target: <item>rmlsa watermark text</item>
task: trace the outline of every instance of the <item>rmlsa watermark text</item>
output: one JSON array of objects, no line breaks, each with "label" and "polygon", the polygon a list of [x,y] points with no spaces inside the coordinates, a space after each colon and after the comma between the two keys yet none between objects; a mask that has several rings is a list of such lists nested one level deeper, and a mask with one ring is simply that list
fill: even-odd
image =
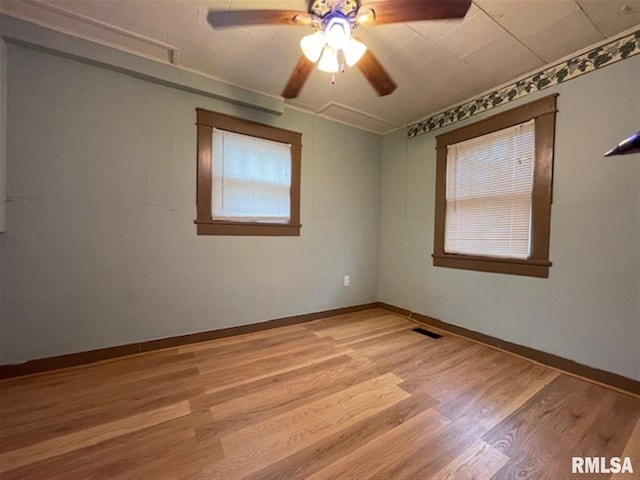
[{"label": "rmlsa watermark text", "polygon": [[591,473],[599,473],[603,474],[614,473],[634,473],[630,457],[613,457],[609,458],[605,457],[572,457],[572,474]]}]

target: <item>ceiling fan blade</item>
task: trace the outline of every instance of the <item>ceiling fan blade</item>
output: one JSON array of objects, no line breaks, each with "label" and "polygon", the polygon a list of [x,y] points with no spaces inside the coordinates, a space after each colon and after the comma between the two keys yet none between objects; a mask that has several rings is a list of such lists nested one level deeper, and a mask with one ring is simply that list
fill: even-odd
[{"label": "ceiling fan blade", "polygon": [[279,24],[299,26],[311,24],[312,20],[311,16],[306,12],[302,11],[280,10],[251,10],[223,11],[209,10],[207,17],[208,23],[215,28],[248,25]]},{"label": "ceiling fan blade", "polygon": [[[363,23],[370,21],[375,25],[426,20],[447,19],[463,18],[466,14],[470,7],[472,0],[423,0],[419,1],[411,0],[395,0],[391,1],[381,1],[364,4],[360,11],[364,13],[363,17]],[[365,14],[369,11],[374,11],[374,16]]]},{"label": "ceiling fan blade", "polygon": [[282,96],[287,99],[296,98],[299,94],[307,80],[315,65],[314,63],[309,60],[303,55],[298,62],[292,73],[287,85],[282,93]]},{"label": "ceiling fan blade", "polygon": [[396,84],[383,67],[371,51],[367,50],[357,64],[358,67],[380,96],[385,96],[390,94],[397,88]]}]

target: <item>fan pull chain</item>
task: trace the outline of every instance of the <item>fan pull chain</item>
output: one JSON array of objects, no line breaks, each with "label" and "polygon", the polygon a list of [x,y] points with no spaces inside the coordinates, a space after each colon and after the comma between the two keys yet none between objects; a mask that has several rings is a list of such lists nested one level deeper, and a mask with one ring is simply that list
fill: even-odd
[{"label": "fan pull chain", "polygon": [[336,84],[336,79],[335,74],[332,74],[331,80],[331,84],[334,85]]}]

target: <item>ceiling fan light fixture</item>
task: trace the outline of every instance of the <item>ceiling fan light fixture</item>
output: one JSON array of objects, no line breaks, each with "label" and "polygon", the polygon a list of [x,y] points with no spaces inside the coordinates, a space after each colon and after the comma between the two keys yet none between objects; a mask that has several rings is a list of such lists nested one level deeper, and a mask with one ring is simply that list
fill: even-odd
[{"label": "ceiling fan light fixture", "polygon": [[339,72],[338,51],[330,46],[326,46],[324,49],[322,54],[318,63],[318,70],[329,73],[335,73]]},{"label": "ceiling fan light fixture", "polygon": [[362,57],[367,50],[367,46],[363,43],[357,40],[352,37],[343,48],[344,59],[346,64],[350,67],[354,66]]},{"label": "ceiling fan light fixture", "polygon": [[325,37],[328,45],[335,50],[343,49],[351,37],[351,25],[348,19],[344,15],[337,13],[333,13],[325,23],[324,30]]},{"label": "ceiling fan light fixture", "polygon": [[308,60],[314,63],[318,62],[327,43],[325,36],[322,32],[319,31],[312,34],[307,35],[301,39],[300,46],[303,53]]}]

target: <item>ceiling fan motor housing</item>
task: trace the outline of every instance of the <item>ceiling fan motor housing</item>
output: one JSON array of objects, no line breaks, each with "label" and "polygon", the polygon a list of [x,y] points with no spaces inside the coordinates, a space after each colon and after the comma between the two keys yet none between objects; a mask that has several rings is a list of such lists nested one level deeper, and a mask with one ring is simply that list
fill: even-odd
[{"label": "ceiling fan motor housing", "polygon": [[308,10],[309,13],[318,17],[323,18],[332,12],[338,12],[347,17],[354,17],[360,6],[360,0],[312,0]]}]

